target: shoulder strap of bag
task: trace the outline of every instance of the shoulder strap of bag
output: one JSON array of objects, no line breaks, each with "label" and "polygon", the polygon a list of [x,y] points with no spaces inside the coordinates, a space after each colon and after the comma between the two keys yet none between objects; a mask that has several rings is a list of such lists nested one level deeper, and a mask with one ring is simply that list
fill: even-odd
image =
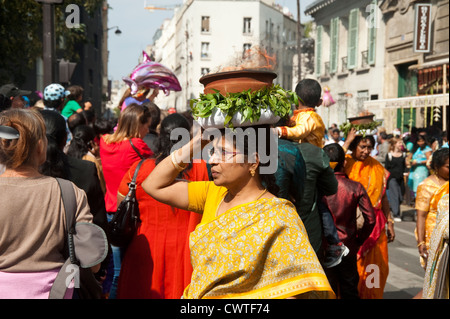
[{"label": "shoulder strap of bag", "polygon": [[145,159],[144,158],[140,153],[136,147],[134,145],[131,138],[130,137],[129,141],[132,147],[137,154],[141,159]]},{"label": "shoulder strap of bag", "polygon": [[136,181],[138,174],[139,171],[141,166],[145,160],[146,159],[142,159],[138,164],[135,170],[131,183],[136,184]]},{"label": "shoulder strap of bag", "polygon": [[138,164],[133,175],[133,177],[128,186],[129,190],[127,195],[126,197],[130,198],[135,196],[133,195],[136,189],[136,182],[139,170],[142,164],[145,160],[146,159],[142,159]]},{"label": "shoulder strap of bag", "polygon": [[60,299],[64,298],[65,293],[67,289],[66,280],[68,273],[65,272],[67,266],[71,264],[78,264],[75,255],[73,240],[73,235],[75,231],[75,215],[77,206],[76,202],[75,193],[72,184],[68,181],[60,178],[56,178],[60,188],[66,217],[67,239],[68,248],[69,252],[69,257],[64,264],[58,274],[53,284],[49,295],[49,299]]}]

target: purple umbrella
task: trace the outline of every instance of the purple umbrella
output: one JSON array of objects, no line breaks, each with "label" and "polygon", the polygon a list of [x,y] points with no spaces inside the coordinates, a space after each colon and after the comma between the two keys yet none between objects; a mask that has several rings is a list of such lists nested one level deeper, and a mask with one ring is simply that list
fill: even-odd
[{"label": "purple umbrella", "polygon": [[181,91],[182,89],[178,80],[172,71],[163,65],[150,60],[149,56],[144,51],[143,53],[144,61],[137,66],[136,66],[129,77],[123,77],[123,81],[131,88],[131,94],[135,94],[141,87],[157,89],[161,89],[167,95],[169,95],[169,91]]}]

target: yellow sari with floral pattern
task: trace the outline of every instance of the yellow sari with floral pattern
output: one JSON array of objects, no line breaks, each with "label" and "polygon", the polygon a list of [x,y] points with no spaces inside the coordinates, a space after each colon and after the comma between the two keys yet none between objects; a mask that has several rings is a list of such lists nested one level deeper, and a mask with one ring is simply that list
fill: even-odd
[{"label": "yellow sari with floral pattern", "polygon": [[[449,192],[449,183],[448,181],[443,184],[439,184],[443,182],[435,175],[432,175],[427,178],[418,186],[415,206],[416,210],[420,210],[428,213],[425,220],[425,237],[424,239],[427,250],[430,248],[430,238],[436,224],[436,216],[437,206],[440,200],[443,196]],[[420,256],[420,262],[422,267],[425,268],[426,264],[425,260]],[[417,229],[415,229],[415,235],[417,240]]]},{"label": "yellow sari with floral pattern", "polygon": [[434,229],[430,238],[429,258],[427,264],[424,281],[423,298],[426,299],[449,299],[449,269],[448,265],[449,257],[449,195],[447,191],[447,194],[443,195],[436,206],[437,211],[436,220],[436,226]]},{"label": "yellow sari with floral pattern", "polygon": [[190,210],[204,213],[202,221],[190,236],[191,261],[193,268],[191,283],[184,291],[183,298],[244,298],[248,299],[267,298],[286,298],[298,295],[305,298],[336,298],[314,251],[310,244],[304,227],[292,203],[281,198],[261,199],[234,207],[219,216],[215,216],[218,207],[226,192],[225,188],[216,186],[211,182],[189,182],[189,194]]}]

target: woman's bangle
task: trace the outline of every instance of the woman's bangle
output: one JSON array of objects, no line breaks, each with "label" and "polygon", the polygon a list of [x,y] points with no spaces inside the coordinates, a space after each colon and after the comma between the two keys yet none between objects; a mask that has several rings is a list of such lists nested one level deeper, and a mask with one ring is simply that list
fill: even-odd
[{"label": "woman's bangle", "polygon": [[171,157],[172,163],[175,169],[179,172],[183,171],[186,167],[187,165],[183,167],[176,161],[175,156],[175,152],[177,151],[173,151],[171,154]]},{"label": "woman's bangle", "polygon": [[425,244],[425,241],[420,241],[422,242],[418,243],[417,247],[419,247]]},{"label": "woman's bangle", "polygon": [[390,218],[387,220],[389,224],[389,222],[393,224],[394,224],[394,220],[391,218]]}]

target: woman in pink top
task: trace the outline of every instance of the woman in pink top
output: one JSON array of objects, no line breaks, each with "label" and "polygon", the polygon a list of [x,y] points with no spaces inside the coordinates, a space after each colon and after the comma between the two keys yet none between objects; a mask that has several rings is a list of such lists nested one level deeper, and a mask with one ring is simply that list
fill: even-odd
[{"label": "woman in pink top", "polygon": [[[146,106],[137,104],[130,104],[120,115],[118,123],[117,130],[112,134],[103,135],[100,141],[100,156],[106,187],[105,202],[108,215],[108,220],[111,220],[113,215],[117,209],[117,196],[120,183],[124,175],[133,163],[143,158],[147,158],[152,157],[153,153],[142,138],[148,133],[151,120],[150,112]],[[118,276],[120,272],[121,258],[122,253],[119,247],[112,247],[114,263],[114,275],[112,279],[112,285],[109,296],[110,299],[114,299],[117,285]],[[110,281],[106,280],[107,286]],[[107,291],[109,287],[104,287]]]}]

